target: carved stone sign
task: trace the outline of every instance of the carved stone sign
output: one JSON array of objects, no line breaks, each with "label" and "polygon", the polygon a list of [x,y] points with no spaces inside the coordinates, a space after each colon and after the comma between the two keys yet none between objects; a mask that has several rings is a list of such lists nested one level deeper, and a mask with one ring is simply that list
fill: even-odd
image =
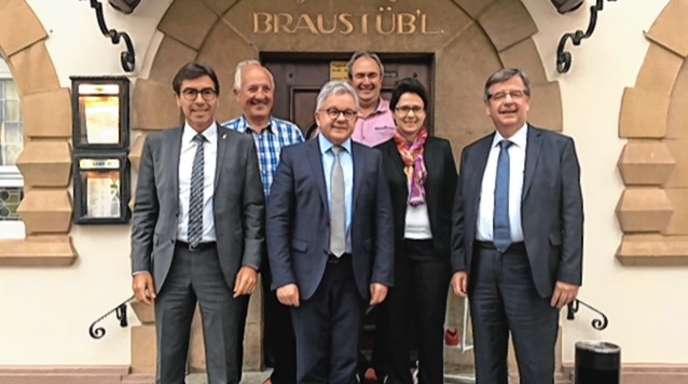
[{"label": "carved stone sign", "polygon": [[302,13],[295,14],[289,13],[253,12],[252,16],[253,22],[253,33],[262,34],[295,34],[301,32],[310,33],[314,35],[323,35],[334,34],[349,35],[358,31],[364,35],[375,33],[383,35],[398,34],[404,35],[417,34],[441,34],[443,30],[433,30],[429,25],[428,15],[419,9],[414,12],[394,12],[391,6],[385,7],[380,6],[376,14],[365,13],[360,15],[355,15],[349,12],[326,14],[320,13],[316,14]]},{"label": "carved stone sign", "polygon": [[225,20],[249,41],[257,45],[260,50],[289,51],[293,50],[310,51],[335,51],[360,50],[383,46],[392,47],[397,43],[402,44],[409,49],[422,51],[431,46],[441,46],[442,42],[461,32],[472,20],[450,0],[434,0],[431,4],[426,1],[414,0],[374,0],[326,1],[288,0],[276,2],[269,0],[241,1],[225,16]]}]

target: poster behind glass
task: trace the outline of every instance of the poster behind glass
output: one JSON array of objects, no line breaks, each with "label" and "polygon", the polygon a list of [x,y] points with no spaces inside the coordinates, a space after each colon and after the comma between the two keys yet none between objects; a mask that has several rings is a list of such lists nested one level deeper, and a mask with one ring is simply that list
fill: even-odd
[{"label": "poster behind glass", "polygon": [[81,144],[111,144],[115,145],[120,143],[120,99],[119,95],[121,87],[117,84],[80,84],[78,88],[79,90],[79,111]]}]

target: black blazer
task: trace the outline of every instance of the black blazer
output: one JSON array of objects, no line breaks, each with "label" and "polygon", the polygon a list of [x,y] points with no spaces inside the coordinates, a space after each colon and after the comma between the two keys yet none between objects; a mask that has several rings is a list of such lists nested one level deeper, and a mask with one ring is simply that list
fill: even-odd
[{"label": "black blazer", "polygon": [[[272,290],[295,282],[299,287],[301,299],[307,300],[314,294],[324,275],[328,257],[330,219],[326,186],[322,165],[319,141],[316,139],[286,147],[282,150],[280,160],[270,192],[267,213],[267,246],[273,281]],[[352,143],[353,173],[353,200],[351,228],[352,263],[356,285],[362,298],[367,301],[369,297],[369,283],[374,282],[393,286],[393,238],[391,218],[391,208],[388,188],[382,176],[382,160],[379,152],[357,143]]]},{"label": "black blazer", "polygon": [[[580,183],[580,170],[573,139],[558,133],[541,129],[528,125],[524,180],[522,192],[521,212],[524,240],[535,286],[541,297],[551,296],[556,280],[581,286],[583,238],[583,207]],[[463,151],[453,215],[452,266],[454,271],[467,271],[470,276],[482,180],[494,133],[467,146]]]},{"label": "black blazer", "polygon": [[[428,137],[425,145],[424,154],[425,165],[427,170],[427,177],[425,183],[426,201],[433,240],[433,252],[436,257],[449,260],[451,233],[451,208],[453,203],[457,180],[457,171],[449,141],[435,137]],[[395,249],[400,250],[404,239],[405,221],[408,196],[408,187],[406,175],[402,172],[404,165],[393,138],[374,147],[382,152],[384,173],[388,183],[391,195],[394,223]],[[399,256],[401,252],[397,252],[397,258]]]}]

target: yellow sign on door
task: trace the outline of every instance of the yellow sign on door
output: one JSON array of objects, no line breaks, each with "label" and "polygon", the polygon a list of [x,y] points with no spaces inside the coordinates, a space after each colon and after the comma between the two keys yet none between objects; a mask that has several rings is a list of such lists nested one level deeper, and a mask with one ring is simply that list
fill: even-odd
[{"label": "yellow sign on door", "polygon": [[346,61],[330,61],[330,81],[337,80],[341,80],[345,81],[348,80],[348,76],[347,63]]}]

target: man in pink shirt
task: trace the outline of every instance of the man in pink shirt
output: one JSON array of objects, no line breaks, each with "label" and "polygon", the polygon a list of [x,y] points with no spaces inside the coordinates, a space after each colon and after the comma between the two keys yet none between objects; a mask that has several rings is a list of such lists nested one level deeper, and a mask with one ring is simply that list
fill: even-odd
[{"label": "man in pink shirt", "polygon": [[380,96],[383,82],[384,72],[383,64],[377,54],[366,52],[355,52],[347,64],[349,79],[359,98],[359,113],[352,140],[371,147],[386,141],[394,135],[395,125],[392,112],[389,108],[389,102]]}]

